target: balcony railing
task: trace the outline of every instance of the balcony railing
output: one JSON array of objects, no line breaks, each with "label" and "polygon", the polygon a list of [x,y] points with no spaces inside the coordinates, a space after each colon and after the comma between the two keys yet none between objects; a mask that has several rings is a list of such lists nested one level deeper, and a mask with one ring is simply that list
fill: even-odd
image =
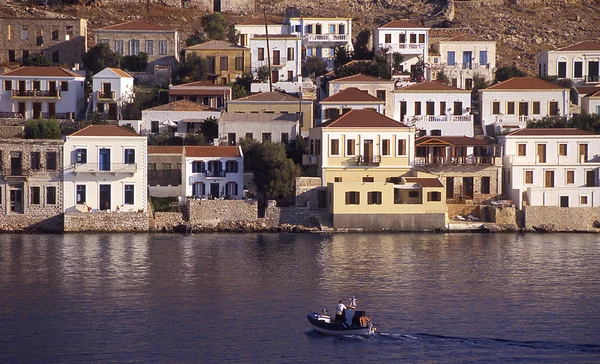
[{"label": "balcony railing", "polygon": [[364,156],[360,155],[357,159],[359,167],[360,166],[379,166],[381,161],[381,156],[377,155],[371,156]]},{"label": "balcony railing", "polygon": [[11,90],[11,97],[37,98],[53,98],[60,99],[60,90]]},{"label": "balcony railing", "polygon": [[74,164],[72,170],[76,173],[133,173],[137,172],[137,164],[135,163],[128,164],[124,163],[111,163],[108,165],[96,163],[86,163],[84,164]]},{"label": "balcony railing", "polygon": [[348,34],[307,34],[305,37],[306,40],[310,42],[346,42],[350,39]]},{"label": "balcony railing", "polygon": [[18,112],[0,112],[0,118],[9,118],[13,119],[20,118],[24,118],[23,114]]},{"label": "balcony railing", "polygon": [[425,49],[426,49],[427,45],[426,43],[380,43],[379,46],[380,49],[387,49],[391,52],[409,53],[422,54]]},{"label": "balcony railing", "polygon": [[434,67],[439,66],[443,66],[444,68],[463,69],[482,69],[482,68],[486,69],[490,68],[490,64],[488,63],[482,64],[470,62],[471,63],[455,63],[451,64],[447,63],[435,63],[431,65]]},{"label": "balcony railing", "polygon": [[108,100],[112,101],[116,100],[116,93],[115,91],[111,91],[109,92],[98,92],[98,100],[101,101]]},{"label": "balcony railing", "polygon": [[496,124],[500,126],[517,126],[521,128],[526,127],[527,122],[540,118],[540,116],[515,115],[496,115]]},{"label": "balcony railing", "polygon": [[415,116],[404,116],[404,123],[409,126],[413,126],[422,123],[426,122],[439,123],[437,122],[444,123],[454,122],[457,123],[470,123],[474,120],[472,115],[417,115]]},{"label": "balcony railing", "polygon": [[226,177],[226,171],[220,170],[222,171],[212,171],[209,170],[205,171],[205,176],[208,178],[222,178]]},{"label": "balcony railing", "polygon": [[[473,156],[465,157],[435,157],[415,157],[414,160],[413,165],[417,166],[432,165],[494,165],[496,162],[496,157],[490,156],[481,156],[477,157]],[[498,159],[500,162],[501,160],[499,157]]]}]

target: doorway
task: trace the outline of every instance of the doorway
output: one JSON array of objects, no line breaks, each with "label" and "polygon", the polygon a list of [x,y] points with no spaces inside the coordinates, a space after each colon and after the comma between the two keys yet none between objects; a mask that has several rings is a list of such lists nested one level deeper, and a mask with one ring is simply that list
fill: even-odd
[{"label": "doorway", "polygon": [[102,171],[110,171],[110,149],[105,148],[101,148],[99,151],[99,170]]},{"label": "doorway", "polygon": [[363,145],[364,149],[363,154],[365,163],[371,163],[373,159],[373,140],[365,140]]},{"label": "doorway", "polygon": [[24,213],[23,204],[23,187],[22,183],[17,185],[10,185],[10,211],[16,213]]},{"label": "doorway", "polygon": [[213,198],[218,198],[220,195],[220,184],[218,183],[211,183],[210,186],[210,193]]},{"label": "doorway", "polygon": [[113,120],[117,120],[117,104],[115,103],[112,103],[108,104],[108,113],[109,119]]},{"label": "doorway", "polygon": [[111,185],[100,185],[99,188],[99,209],[102,210],[109,210],[111,205]]},{"label": "doorway", "polygon": [[33,106],[33,117],[34,119],[38,119],[41,118],[42,109],[42,105],[43,104],[34,102],[32,106]]}]

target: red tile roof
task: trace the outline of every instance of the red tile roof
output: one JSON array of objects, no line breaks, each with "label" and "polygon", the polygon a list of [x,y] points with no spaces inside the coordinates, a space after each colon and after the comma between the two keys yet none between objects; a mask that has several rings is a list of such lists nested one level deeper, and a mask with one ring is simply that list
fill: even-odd
[{"label": "red tile roof", "polygon": [[428,28],[414,23],[407,20],[393,20],[381,26],[380,28],[421,28],[426,29]]},{"label": "red tile roof", "polygon": [[574,86],[579,95],[588,95],[594,93],[599,90],[600,90],[600,86]]},{"label": "red tile roof", "polygon": [[597,90],[593,91],[585,96],[586,97],[595,98],[599,98],[600,96],[600,87],[596,87]]},{"label": "red tile roof", "polygon": [[595,135],[594,133],[587,131],[575,128],[527,128],[514,131],[505,136],[584,136]]},{"label": "red tile roof", "polygon": [[399,122],[372,110],[351,110],[346,113],[333,120],[330,120],[318,126],[319,127],[327,127],[334,128],[332,127],[349,128],[408,128],[405,124]]},{"label": "red tile roof", "polygon": [[229,87],[227,86],[218,85],[208,81],[194,81],[196,82],[192,82],[173,86],[174,87],[197,87],[201,86],[206,87],[220,87],[218,88]]},{"label": "red tile roof", "polygon": [[99,30],[113,30],[134,31],[173,31],[171,29],[154,24],[148,22],[142,21],[136,20],[138,21],[131,21],[110,26],[98,29]]},{"label": "red tile roof", "polygon": [[261,92],[240,98],[228,102],[248,101],[257,102],[294,102],[299,103],[299,97],[282,92],[273,91],[275,92]]},{"label": "red tile roof", "polygon": [[427,81],[419,83],[412,85],[406,86],[402,88],[395,91],[396,92],[401,92],[408,91],[406,92],[419,91],[443,91],[447,92],[450,91],[454,92],[471,93],[471,91],[457,88],[455,87],[449,86],[440,82],[434,81]]},{"label": "red tile roof", "polygon": [[186,146],[185,149],[186,157],[192,157],[196,158],[201,157],[242,157],[240,147],[236,146]]},{"label": "red tile roof", "polygon": [[115,125],[90,125],[70,135],[71,136],[99,137],[140,137],[140,135],[128,129]]},{"label": "red tile roof", "polygon": [[146,111],[217,111],[217,110],[206,105],[197,104],[197,103],[186,100],[181,100],[143,110]]},{"label": "red tile roof", "polygon": [[411,183],[418,184],[422,187],[429,188],[444,187],[444,186],[441,181],[437,178],[428,178],[408,177],[404,177],[404,179],[407,183]]},{"label": "red tile roof", "polygon": [[188,47],[187,46],[186,50],[213,50],[234,49],[249,49],[238,45],[231,44],[225,41],[219,40],[212,40],[207,42]]},{"label": "red tile roof", "polygon": [[360,73],[362,74],[357,74],[344,77],[332,80],[329,82],[334,83],[344,82],[355,83],[393,83],[393,80],[386,80],[382,78],[367,75]]},{"label": "red tile roof", "polygon": [[436,145],[442,145],[465,146],[486,146],[487,142],[485,140],[481,139],[464,136],[424,136],[416,139],[415,142],[415,146]]},{"label": "red tile roof", "polygon": [[201,96],[223,96],[224,91],[221,89],[196,89],[192,88],[186,89],[176,89],[169,89],[169,95],[178,96],[178,95]]},{"label": "red tile roof", "polygon": [[183,152],[183,146],[148,146],[148,154],[174,154],[181,155]]},{"label": "red tile roof", "polygon": [[0,75],[1,76],[15,76],[38,77],[85,77],[76,73],[61,67],[42,67],[24,66],[19,68]]},{"label": "red tile roof", "polygon": [[561,90],[566,89],[541,79],[537,77],[514,77],[507,80],[491,86],[482,91],[489,90]]},{"label": "red tile roof", "polygon": [[583,51],[596,50],[596,51],[600,50],[600,40],[591,40],[589,41],[584,41],[571,45],[561,48],[555,50],[559,51]]},{"label": "red tile roof", "polygon": [[124,71],[118,68],[108,68],[112,71],[118,74],[119,76],[127,78],[134,78],[131,75]]},{"label": "red tile roof", "polygon": [[349,87],[338,92],[332,95],[321,101],[322,102],[358,102],[379,103],[383,104],[385,102],[371,95],[367,92],[359,89],[355,87]]}]

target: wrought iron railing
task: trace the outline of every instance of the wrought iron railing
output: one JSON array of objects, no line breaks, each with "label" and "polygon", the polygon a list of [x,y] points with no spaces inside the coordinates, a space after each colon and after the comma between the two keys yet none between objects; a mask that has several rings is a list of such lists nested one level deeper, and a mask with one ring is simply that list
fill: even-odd
[{"label": "wrought iron railing", "polygon": [[112,163],[108,164],[98,163],[87,163],[83,164],[74,164],[72,167],[73,172],[80,173],[133,173],[137,172],[137,164],[135,163],[128,164],[124,163]]},{"label": "wrought iron railing", "polygon": [[60,98],[60,90],[11,90],[11,95],[15,97],[47,97]]}]

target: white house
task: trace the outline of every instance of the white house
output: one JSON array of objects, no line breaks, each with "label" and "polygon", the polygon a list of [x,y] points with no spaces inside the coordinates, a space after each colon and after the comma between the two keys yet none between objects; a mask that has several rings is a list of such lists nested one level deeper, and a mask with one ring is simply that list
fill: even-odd
[{"label": "white house", "polygon": [[186,196],[213,198],[224,198],[241,199],[244,195],[244,173],[243,154],[240,146],[185,146],[185,177],[184,179]]},{"label": "white house", "polygon": [[0,94],[0,112],[7,116],[14,117],[22,117],[26,119],[39,118],[74,119],[84,106],[84,83],[85,77],[66,69],[58,67],[21,67],[17,69],[0,75],[0,80],[2,87]]},{"label": "white house", "polygon": [[[269,47],[267,47],[267,37],[263,34],[253,36],[250,41],[251,57],[251,72],[256,75],[258,70],[262,67],[268,67],[269,61],[269,54],[266,52],[270,52],[270,60],[271,72],[270,77],[274,87],[288,92],[295,93],[299,92],[302,84],[301,56],[302,54],[302,39],[297,35],[278,35],[276,34],[268,36]],[[269,91],[269,82],[262,83],[252,82],[252,92]]]},{"label": "white house", "polygon": [[123,105],[133,102],[134,95],[133,90],[134,80],[132,76],[120,69],[107,67],[93,76],[92,99],[94,111],[103,114],[107,114],[110,119],[114,120],[121,119]]},{"label": "white house", "polygon": [[286,113],[224,113],[218,124],[220,145],[236,146],[240,139],[245,138],[253,139],[262,142],[268,141],[287,144],[291,140],[295,139],[300,133],[299,115]]},{"label": "white house", "polygon": [[499,136],[498,141],[503,155],[503,170],[504,192],[519,208],[525,205],[534,206],[590,207],[600,206],[600,188],[598,183],[600,163],[600,135],[595,135],[589,132],[573,128],[557,129],[538,129],[528,128],[515,131],[508,134]]},{"label": "white house", "polygon": [[403,59],[400,71],[410,71],[412,66],[416,64],[420,58],[426,63],[428,59],[428,36],[429,28],[416,24],[406,20],[393,20],[376,29],[373,33],[373,43],[375,52],[387,50],[391,53],[398,53],[402,55]]},{"label": "white house", "polygon": [[594,40],[592,41],[584,41],[568,46],[543,52],[538,55],[538,75],[543,76],[555,76],[572,79],[576,83],[596,83],[600,82],[600,40]]},{"label": "white house", "polygon": [[473,123],[473,117],[471,113],[471,91],[448,86],[439,82],[427,82],[427,81],[399,89],[394,92],[394,102],[395,108],[394,119],[403,122],[408,125],[416,127],[420,135],[451,136],[474,136]]},{"label": "white house", "polygon": [[393,80],[388,80],[363,74],[357,74],[349,76],[335,79],[328,82],[327,92],[325,98],[347,88],[355,87],[366,92],[370,95],[376,97],[384,102],[384,116],[392,117],[394,113],[394,96],[393,92],[395,87]]},{"label": "white house", "polygon": [[167,104],[154,107],[142,111],[142,135],[161,133],[165,132],[174,133],[179,136],[183,136],[188,133],[192,133],[200,129],[200,123],[209,118],[219,119],[221,115],[221,111],[208,106],[185,100],[181,100]]},{"label": "white house", "polygon": [[546,116],[559,116],[568,114],[569,106],[569,90],[553,84],[536,77],[515,77],[479,91],[480,115],[483,128],[486,135],[502,132],[507,129],[524,128],[528,121],[540,119]]},{"label": "white house", "polygon": [[123,211],[145,211],[147,207],[147,138],[131,131],[115,125],[91,125],[66,137],[64,148],[64,208],[66,212],[97,210]]},{"label": "white house", "polygon": [[323,58],[327,63],[329,69],[333,68],[333,62],[335,54],[335,48],[340,47],[344,47],[348,50],[352,51],[352,18],[321,18],[299,17],[291,17],[286,20],[289,27],[290,34],[298,36],[302,39],[302,45],[305,50],[302,58],[314,56]]},{"label": "white house", "polygon": [[[263,18],[258,19],[250,20],[234,25],[235,29],[239,32],[239,40],[238,45],[245,47],[250,47],[250,40],[257,35],[265,35],[265,22]],[[276,35],[283,35],[290,34],[289,29],[289,25],[268,20],[267,21],[266,28],[268,32],[269,36]]]},{"label": "white house", "polygon": [[428,63],[432,71],[431,79],[437,79],[437,74],[443,72],[449,80],[452,86],[469,90],[473,88],[473,78],[480,77],[488,81],[493,80],[496,66],[496,42],[479,38],[473,34],[464,29],[445,29],[431,29],[429,32],[429,40],[430,46]]},{"label": "white house", "polygon": [[600,115],[600,88],[597,90],[584,96],[581,103],[582,111],[592,114],[592,113]]},{"label": "white house", "polygon": [[350,87],[342,90],[321,101],[320,106],[321,110],[320,114],[323,118],[316,124],[318,125],[330,119],[333,119],[351,110],[355,109],[359,110],[366,109],[370,109],[384,115],[384,101],[370,94],[355,87]]}]

